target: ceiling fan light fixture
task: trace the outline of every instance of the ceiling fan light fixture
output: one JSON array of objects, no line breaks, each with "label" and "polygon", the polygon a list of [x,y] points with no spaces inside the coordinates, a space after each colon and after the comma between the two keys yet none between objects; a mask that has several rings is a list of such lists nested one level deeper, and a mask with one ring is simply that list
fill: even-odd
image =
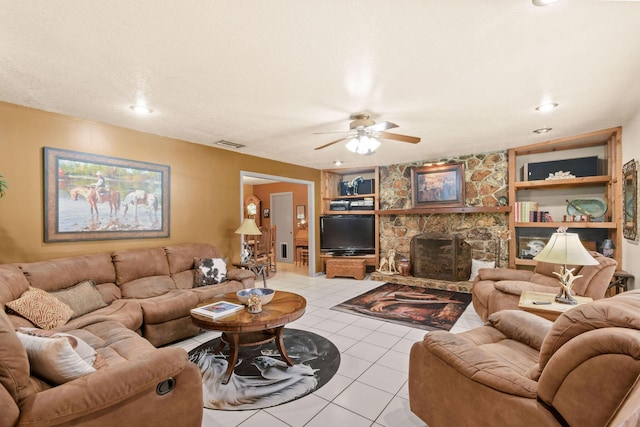
[{"label": "ceiling fan light fixture", "polygon": [[369,137],[365,135],[361,135],[353,138],[347,142],[346,147],[348,150],[354,153],[366,155],[373,154],[380,145],[381,143],[377,139]]},{"label": "ceiling fan light fixture", "polygon": [[560,0],[532,0],[532,3],[536,6],[542,7],[547,6],[554,3],[558,2]]}]

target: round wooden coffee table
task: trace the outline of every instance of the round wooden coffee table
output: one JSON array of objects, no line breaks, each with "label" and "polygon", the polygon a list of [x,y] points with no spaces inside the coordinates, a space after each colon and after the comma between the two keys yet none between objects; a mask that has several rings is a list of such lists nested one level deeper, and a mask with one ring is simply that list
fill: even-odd
[{"label": "round wooden coffee table", "polygon": [[[270,303],[262,306],[262,313],[252,314],[245,309],[217,319],[195,313],[191,313],[192,322],[201,328],[209,330],[222,331],[221,342],[215,352],[220,353],[227,343],[230,348],[230,357],[227,370],[223,379],[222,383],[227,384],[232,374],[238,358],[239,347],[252,346],[274,341],[283,359],[290,366],[294,366],[286,351],[282,336],[284,325],[296,320],[304,314],[306,306],[305,298],[297,294],[284,291],[276,291],[274,297]],[[226,301],[241,304],[235,293],[229,293],[220,297],[207,300],[200,304],[200,306],[222,301]]]}]

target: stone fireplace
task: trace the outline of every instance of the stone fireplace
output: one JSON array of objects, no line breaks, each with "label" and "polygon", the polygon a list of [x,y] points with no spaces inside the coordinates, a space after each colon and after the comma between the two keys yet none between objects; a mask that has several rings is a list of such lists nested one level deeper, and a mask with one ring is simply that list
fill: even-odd
[{"label": "stone fireplace", "polygon": [[[380,208],[379,220],[380,256],[388,256],[389,251],[393,249],[396,253],[396,260],[405,258],[411,262],[413,271],[414,265],[414,256],[411,252],[411,241],[414,236],[424,234],[439,233],[456,236],[470,246],[471,259],[495,261],[497,265],[506,265],[508,261],[508,243],[500,249],[498,236],[504,233],[507,228],[508,215],[504,212],[488,213],[429,213],[383,214],[386,209],[394,210],[411,209],[411,168],[423,166],[424,162],[413,163],[380,167],[379,186]],[[508,196],[507,185],[508,159],[507,152],[493,152],[433,160],[448,163],[465,162],[465,206],[498,206],[500,198]],[[455,279],[434,279],[411,276],[383,276],[377,279],[399,283],[453,290],[461,290],[469,288],[468,276],[460,280]]]},{"label": "stone fireplace", "polygon": [[[406,258],[411,261],[410,242],[414,236],[426,233],[441,233],[455,235],[471,245],[472,259],[493,261],[505,266],[508,256],[506,248],[498,255],[498,236],[507,229],[507,213],[472,213],[426,214],[413,213],[385,215],[383,210],[392,209],[408,209],[412,208],[411,195],[411,168],[423,166],[424,162],[414,163],[381,167],[379,188],[380,200],[380,256],[387,256],[389,250],[394,249],[396,253],[396,259]],[[507,188],[508,156],[506,152],[492,152],[435,160],[447,163],[465,162],[465,206],[499,206],[499,198],[508,196]]]},{"label": "stone fireplace", "polygon": [[469,244],[462,239],[455,235],[436,233],[428,233],[414,236],[411,241],[410,245],[412,265],[412,275],[416,277],[427,278],[450,281],[460,281],[469,279],[471,271],[471,248]]}]

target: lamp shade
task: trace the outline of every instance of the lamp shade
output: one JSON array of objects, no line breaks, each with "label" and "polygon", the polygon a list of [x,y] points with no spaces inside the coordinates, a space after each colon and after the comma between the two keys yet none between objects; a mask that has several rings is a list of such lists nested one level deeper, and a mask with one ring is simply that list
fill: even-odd
[{"label": "lamp shade", "polygon": [[582,244],[577,233],[556,232],[558,233],[553,233],[547,245],[532,259],[539,261],[555,264],[574,265],[599,265],[598,261],[588,252]]},{"label": "lamp shade", "polygon": [[256,224],[255,220],[252,218],[245,218],[242,223],[240,227],[235,231],[235,234],[254,235],[258,235],[262,234]]}]

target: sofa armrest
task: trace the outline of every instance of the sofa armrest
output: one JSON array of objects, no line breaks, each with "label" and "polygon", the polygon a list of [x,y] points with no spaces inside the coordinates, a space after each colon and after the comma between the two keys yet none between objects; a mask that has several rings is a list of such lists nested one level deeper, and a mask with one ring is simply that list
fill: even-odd
[{"label": "sofa armrest", "polygon": [[480,268],[478,274],[476,281],[483,280],[492,280],[496,281],[505,280],[513,280],[528,281],[534,273],[528,270],[521,270],[498,268]]},{"label": "sofa armrest", "polygon": [[531,313],[519,310],[502,310],[491,314],[488,318],[488,322],[495,328],[511,339],[520,342],[538,350],[540,350],[542,343],[553,323],[553,322]]},{"label": "sofa armrest", "polygon": [[235,280],[241,282],[244,289],[255,287],[256,274],[250,270],[246,269],[231,269],[227,271],[227,280]]},{"label": "sofa armrest", "polygon": [[504,293],[519,296],[525,291],[530,291],[548,293],[557,293],[559,289],[558,287],[554,287],[538,284],[532,282],[516,280],[501,280],[494,283],[494,288]]},{"label": "sofa armrest", "polygon": [[521,397],[535,399],[537,395],[537,386],[536,382],[517,373],[498,358],[487,353],[469,341],[452,333],[440,331],[433,331],[426,335],[424,341],[413,345],[424,345],[428,350],[462,375],[478,383],[504,393]]},{"label": "sofa armrest", "polygon": [[[177,404],[182,407],[181,411],[185,413],[196,408],[201,412],[202,403],[200,374],[198,368],[189,361],[186,352],[180,348],[167,347],[150,351],[138,359],[106,367],[86,376],[35,394],[25,400],[21,407],[21,424],[42,426],[64,424],[90,419],[97,414],[107,412],[110,420],[125,419],[129,425],[154,425],[154,416],[161,426],[164,408],[163,403],[168,403],[175,399],[172,404]],[[156,386],[171,377],[176,378],[176,389],[163,396],[156,395]],[[178,377],[186,371],[186,376]],[[189,417],[184,415],[185,423]]]},{"label": "sofa armrest", "polygon": [[[584,332],[567,342],[555,352],[544,368],[539,380],[539,396],[542,401],[553,406],[570,425],[620,425],[610,423],[612,417],[618,413],[623,406],[630,405],[637,406],[637,401],[631,400],[631,396],[638,387],[638,380],[640,373],[640,330],[624,327],[610,327]],[[584,403],[576,405],[576,401]]]},{"label": "sofa armrest", "polygon": [[227,272],[227,278],[231,280],[243,281],[245,279],[251,278],[255,279],[256,277],[255,273],[247,269],[229,269]]}]

